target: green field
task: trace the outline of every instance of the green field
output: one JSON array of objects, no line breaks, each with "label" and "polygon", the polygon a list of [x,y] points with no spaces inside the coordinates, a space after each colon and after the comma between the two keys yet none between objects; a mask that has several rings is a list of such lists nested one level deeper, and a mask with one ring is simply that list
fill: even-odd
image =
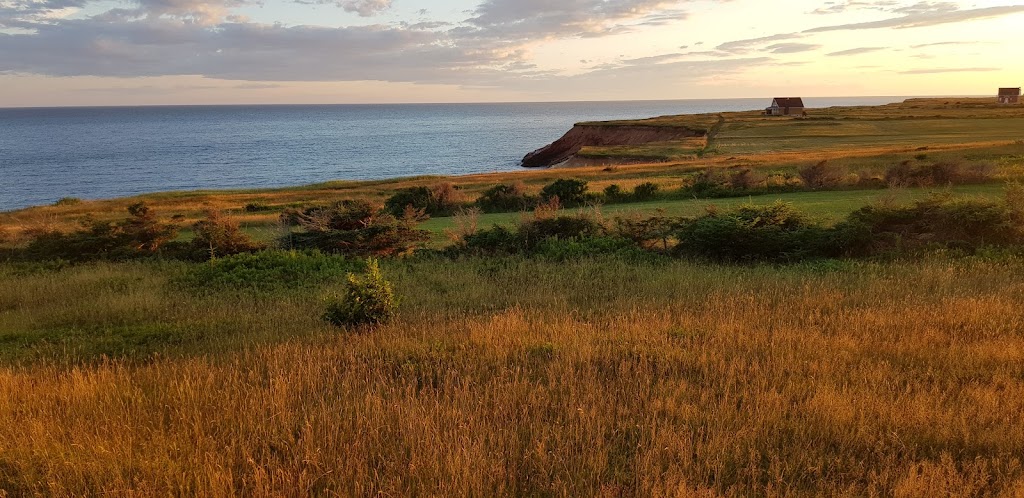
[{"label": "green field", "polygon": [[[1005,186],[1001,184],[989,184],[933,189],[912,188],[902,189],[802,192],[716,199],[697,199],[665,200],[620,204],[613,204],[597,207],[566,209],[566,214],[597,211],[606,217],[663,214],[670,216],[694,216],[703,213],[709,205],[726,209],[749,203],[763,204],[778,201],[790,203],[813,218],[828,224],[835,223],[850,213],[866,205],[882,201],[900,203],[907,203],[924,198],[933,192],[948,192],[969,198],[996,199],[1004,194]],[[492,213],[479,215],[478,221],[481,228],[502,224],[513,224],[521,218],[522,213]],[[439,234],[454,226],[454,219],[449,216],[429,219],[419,226]]]}]

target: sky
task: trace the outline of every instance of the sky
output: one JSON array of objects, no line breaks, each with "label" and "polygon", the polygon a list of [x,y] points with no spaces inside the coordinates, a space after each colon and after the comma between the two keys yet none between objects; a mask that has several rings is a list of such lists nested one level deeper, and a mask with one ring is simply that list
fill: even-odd
[{"label": "sky", "polygon": [[491,102],[690,99],[789,96],[855,96],[994,95],[999,86],[1024,86],[1024,2],[984,1],[835,0],[830,2],[737,0],[219,0],[0,0],[0,107],[94,105],[300,103]]}]

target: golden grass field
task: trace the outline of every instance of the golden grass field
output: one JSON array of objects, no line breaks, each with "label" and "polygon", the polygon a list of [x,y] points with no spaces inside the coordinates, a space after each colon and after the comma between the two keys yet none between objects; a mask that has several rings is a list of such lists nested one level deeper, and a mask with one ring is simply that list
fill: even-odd
[{"label": "golden grass field", "polygon": [[561,263],[513,259],[390,263],[385,268],[404,301],[397,322],[370,333],[343,333],[325,328],[316,318],[322,289],[267,295],[192,296],[165,285],[173,269],[136,264],[97,264],[46,274],[4,276],[10,285],[0,291],[1,329],[173,322],[205,330],[204,340],[145,362],[92,361],[76,366],[37,360],[22,366],[0,368],[0,487],[10,495],[393,496],[1024,496],[1024,283],[1024,261],[1016,258],[935,259],[897,264],[851,263],[834,266],[730,267],[680,262],[640,263],[600,260]]},{"label": "golden grass field", "polygon": [[[262,281],[228,285],[198,285],[185,277],[215,265],[153,259],[121,263],[0,262],[0,496],[406,496],[807,497],[828,496],[1024,498],[1024,259],[1017,250],[985,250],[969,256],[944,252],[908,259],[829,260],[783,265],[726,265],[657,256],[646,258],[606,255],[567,261],[520,257],[420,256],[381,263],[401,302],[395,321],[375,329],[339,330],[321,320],[326,298],[341,289],[349,259],[316,255],[330,269],[297,282]],[[695,171],[743,167],[779,176],[825,159],[867,178],[903,161],[985,163],[997,172],[990,183],[950,188],[957,195],[988,199],[1005,195],[1004,182],[1024,179],[1023,108],[998,108],[976,101],[914,101],[876,108],[833,108],[821,120],[765,119],[754,113],[730,117],[713,140],[714,154],[664,162],[467,176],[326,184],[273,190],[162,193],[0,213],[0,248],[18,247],[32,229],[71,229],[85,219],[123,219],[127,205],[144,199],[160,216],[186,226],[208,209],[224,210],[265,241],[276,238],[281,209],[362,198],[380,203],[398,188],[452,182],[469,201],[496,183],[522,181],[532,193],[559,177],[585,178],[596,192],[613,183],[629,188],[650,180],[669,192]],[[928,188],[802,192],[731,199],[666,199],[601,207],[606,216],[660,213],[687,217],[707,208],[784,199],[828,224],[867,204],[908,202],[928,195]],[[709,124],[706,117],[658,117],[659,126]],[[519,212],[482,215],[481,224],[513,223]],[[421,225],[439,235],[455,221],[437,217]],[[248,213],[242,208],[253,201],[269,205],[270,212]],[[857,133],[885,134],[861,142]],[[917,130],[911,140],[893,138]]]}]

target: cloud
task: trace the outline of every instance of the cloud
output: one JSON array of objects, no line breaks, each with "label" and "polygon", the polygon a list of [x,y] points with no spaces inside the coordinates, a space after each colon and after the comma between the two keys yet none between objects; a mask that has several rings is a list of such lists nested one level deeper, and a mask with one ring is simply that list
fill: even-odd
[{"label": "cloud", "polygon": [[772,53],[781,54],[798,53],[812,51],[822,47],[817,44],[793,43],[781,43],[768,46],[766,49]]},{"label": "cloud", "polygon": [[762,37],[737,40],[723,43],[717,46],[716,49],[724,52],[735,53],[745,53],[756,47],[770,42],[795,39],[803,37],[799,34],[791,33],[779,34]]},{"label": "cloud", "polygon": [[556,2],[548,0],[486,0],[474,10],[473,16],[466,22],[476,30],[464,33],[481,38],[500,38],[504,40],[535,40],[565,37],[600,36],[629,30],[631,26],[639,24],[661,24],[671,20],[685,19],[686,13],[672,7],[679,2],[663,0],[567,0]]},{"label": "cloud", "polygon": [[344,0],[336,3],[347,12],[356,12],[361,16],[368,17],[389,9],[391,8],[392,0]]},{"label": "cloud", "polygon": [[850,56],[879,51],[887,49],[884,47],[861,47],[828,53],[827,52],[826,56],[834,57],[841,56]]},{"label": "cloud", "polygon": [[999,71],[999,68],[930,68],[926,69],[920,69],[901,71],[898,74],[911,75],[917,75],[934,74],[949,73],[972,72],[986,72]]},{"label": "cloud", "polygon": [[921,3],[914,6],[893,10],[906,15],[899,17],[876,21],[826,26],[806,30],[804,33],[816,33],[833,31],[875,29],[884,28],[895,28],[899,29],[924,27],[999,17],[1024,12],[1024,5],[990,7],[965,10],[958,10],[954,4],[942,3],[937,4],[927,3]]},{"label": "cloud", "polygon": [[332,4],[337,6],[348,12],[356,13],[363,17],[370,17],[392,8],[392,0],[293,0],[297,3],[308,4]]},{"label": "cloud", "polygon": [[868,2],[864,1],[848,1],[840,3],[834,2],[825,2],[823,6],[818,8],[811,12],[813,14],[838,14],[847,12],[853,10],[871,9],[872,10],[885,10],[897,5],[897,1],[888,0],[883,1]]}]

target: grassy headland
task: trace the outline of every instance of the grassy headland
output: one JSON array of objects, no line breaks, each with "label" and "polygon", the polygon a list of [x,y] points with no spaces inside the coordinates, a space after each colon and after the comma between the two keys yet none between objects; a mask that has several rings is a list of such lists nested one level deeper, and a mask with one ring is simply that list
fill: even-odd
[{"label": "grassy headland", "polygon": [[[1005,185],[1024,177],[1023,111],[972,101],[911,101],[902,105],[810,111],[810,119],[768,119],[749,113],[728,114],[703,157],[674,156],[670,161],[458,177],[334,183],[276,190],[168,193],[105,201],[73,202],[0,214],[0,310],[0,495],[405,496],[1020,496],[1024,491],[1024,263],[1024,191]],[[442,215],[407,221],[433,234],[433,249],[452,245],[443,232],[477,225],[451,248],[381,261],[400,301],[394,320],[378,327],[336,328],[321,319],[326,303],[364,263],[350,254],[271,250],[201,262],[135,254],[170,222],[179,225],[178,244],[209,232],[208,209],[224,211],[263,243],[276,244],[285,233],[318,236],[345,249],[366,241],[291,227],[283,217],[335,226],[380,222],[388,235],[419,232],[381,214],[356,215],[364,204],[315,210],[343,199],[387,206],[397,193],[417,194],[421,186]],[[22,257],[35,237],[93,247],[128,240],[128,247],[74,263],[39,253]],[[604,205],[552,210],[552,184],[571,177],[590,186],[578,203],[602,200]],[[512,203],[531,200],[538,206],[448,217],[446,210],[495,205],[493,188],[506,183]],[[123,223],[125,208],[142,200],[152,209]],[[660,125],[709,123],[703,117],[663,117]],[[73,232],[84,219],[94,224],[83,236]],[[722,252],[741,256],[742,264],[723,262]]]}]

